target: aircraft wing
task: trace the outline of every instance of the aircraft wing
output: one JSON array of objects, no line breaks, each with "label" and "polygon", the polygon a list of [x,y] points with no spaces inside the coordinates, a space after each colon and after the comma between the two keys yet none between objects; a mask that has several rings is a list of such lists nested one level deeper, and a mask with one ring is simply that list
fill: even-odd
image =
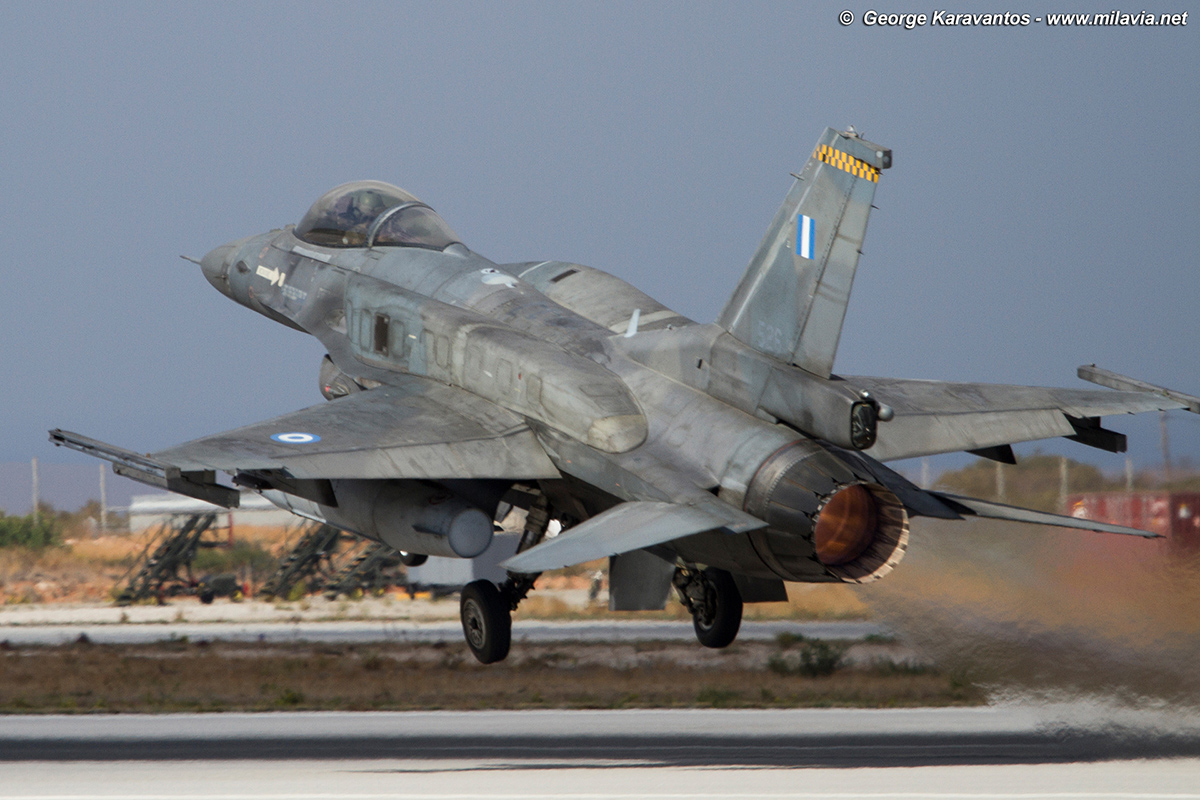
[{"label": "aircraft wing", "polygon": [[118,474],[227,506],[237,504],[237,492],[214,483],[213,472],[278,473],[295,480],[396,478],[403,479],[557,478],[561,476],[523,419],[503,408],[463,390],[415,376],[404,376],[397,383],[358,393],[238,429],[195,440],[145,456],[61,430],[50,431],[51,441],[113,462]]},{"label": "aircraft wing", "polygon": [[286,470],[296,478],[364,479],[381,478],[441,479],[462,478],[552,478],[560,475],[520,416],[465,391],[416,376],[407,376],[397,384],[358,393],[224,433],[209,436],[152,454],[153,458],[185,470]]},{"label": "aircraft wing", "polygon": [[846,383],[870,392],[881,402],[895,410],[895,418],[879,424],[876,444],[865,452],[877,460],[884,461],[956,451],[973,451],[1002,448],[1013,443],[1063,436],[1117,453],[1125,450],[1125,436],[1099,427],[1099,417],[1192,407],[1194,399],[1174,392],[1172,397],[1162,392],[1085,390],[845,376]]},{"label": "aircraft wing", "polygon": [[636,501],[622,503],[567,530],[559,536],[541,543],[502,562],[501,566],[514,572],[533,573],[559,568],[655,545],[700,532],[721,528],[737,533],[765,527],[766,523],[714,498],[689,505],[668,502]]}]

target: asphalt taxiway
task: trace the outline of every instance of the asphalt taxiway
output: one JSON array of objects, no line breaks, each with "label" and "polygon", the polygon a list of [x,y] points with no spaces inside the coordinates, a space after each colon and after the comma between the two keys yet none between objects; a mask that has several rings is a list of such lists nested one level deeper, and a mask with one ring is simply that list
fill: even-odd
[{"label": "asphalt taxiway", "polygon": [[[413,643],[462,642],[462,628],[458,620],[424,621],[352,620],[316,622],[174,622],[131,624],[0,625],[0,640],[13,645],[52,645],[70,643],[82,636],[97,644],[147,644],[186,638],[190,641],[229,641],[355,643],[409,642]],[[688,621],[566,621],[520,620],[514,623],[513,638],[515,642],[583,642],[692,641],[696,634]],[[744,640],[768,641],[784,633],[819,639],[860,640],[873,635],[888,635],[885,628],[870,622],[797,622],[787,621],[753,622],[744,622],[738,636]]]}]

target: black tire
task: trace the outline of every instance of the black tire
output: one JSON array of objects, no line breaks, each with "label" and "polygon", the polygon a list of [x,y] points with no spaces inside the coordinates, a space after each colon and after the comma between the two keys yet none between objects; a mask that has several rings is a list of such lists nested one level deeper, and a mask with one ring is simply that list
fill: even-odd
[{"label": "black tire", "polygon": [[739,630],[743,611],[743,601],[732,575],[727,571],[709,567],[703,573],[705,584],[705,604],[693,616],[694,629],[698,640],[703,646],[711,648],[723,648],[731,644],[735,639]]},{"label": "black tire", "polygon": [[206,589],[201,591],[199,594],[199,599],[202,604],[213,604],[215,597],[215,592]]},{"label": "black tire", "polygon": [[488,664],[503,660],[508,654],[511,642],[511,616],[508,605],[495,584],[484,579],[467,584],[462,590],[460,600],[460,616],[466,641],[472,653],[481,663]]},{"label": "black tire", "polygon": [[400,562],[407,567],[415,567],[423,565],[427,560],[429,556],[422,554],[412,553],[405,551],[400,551]]}]

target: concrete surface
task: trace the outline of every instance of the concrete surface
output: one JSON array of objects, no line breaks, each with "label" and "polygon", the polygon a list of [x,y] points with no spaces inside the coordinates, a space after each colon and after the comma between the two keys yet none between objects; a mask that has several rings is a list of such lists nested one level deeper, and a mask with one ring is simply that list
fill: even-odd
[{"label": "concrete surface", "polygon": [[651,797],[806,798],[1200,798],[1200,721],[1194,712],[1126,709],[1079,702],[1054,706],[1007,706],[979,709],[872,710],[703,710],[241,714],[0,718],[0,798],[312,798],[391,797],[430,798],[647,798]]},{"label": "concrete surface", "polygon": [[[0,640],[15,645],[52,645],[73,642],[83,635],[96,644],[142,644],[186,638],[190,641],[218,640],[233,641],[359,643],[382,642],[462,642],[463,633],[457,617],[452,621],[359,620],[315,621],[211,622],[207,623],[179,622],[110,624],[0,625]],[[590,642],[695,641],[692,623],[685,621],[622,620],[614,615],[614,620],[577,621],[519,620],[513,626],[514,642]],[[783,633],[823,639],[860,640],[871,635],[887,635],[887,631],[874,623],[862,622],[744,622],[738,639],[768,641]]]}]

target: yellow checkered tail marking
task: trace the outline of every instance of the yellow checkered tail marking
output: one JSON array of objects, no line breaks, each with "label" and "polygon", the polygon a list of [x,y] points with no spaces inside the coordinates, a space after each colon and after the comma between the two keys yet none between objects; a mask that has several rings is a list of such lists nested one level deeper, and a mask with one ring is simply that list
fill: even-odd
[{"label": "yellow checkered tail marking", "polygon": [[880,171],[876,168],[842,151],[823,144],[814,151],[813,157],[860,178],[878,183]]}]

